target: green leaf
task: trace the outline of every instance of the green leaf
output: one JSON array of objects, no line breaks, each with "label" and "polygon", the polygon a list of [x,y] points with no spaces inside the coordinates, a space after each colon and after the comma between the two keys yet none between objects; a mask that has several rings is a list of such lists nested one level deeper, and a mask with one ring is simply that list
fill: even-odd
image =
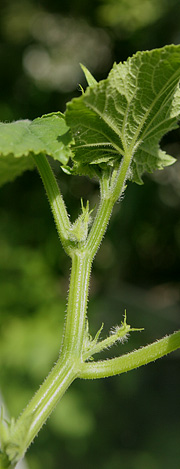
[{"label": "green leaf", "polygon": [[151,172],[157,169],[161,169],[165,166],[172,164],[175,160],[160,149],[159,143],[164,134],[177,127],[180,111],[180,95],[179,91],[180,69],[180,46],[169,45],[163,48],[150,51],[139,52],[125,62],[114,65],[107,79],[102,81],[91,87],[87,88],[86,92],[80,97],[75,99],[67,105],[66,116],[66,121],[71,130],[75,141],[74,154],[74,172],[87,173],[89,165],[96,165],[100,168],[102,163],[117,165],[121,161],[122,157],[131,159],[131,178],[138,183],[142,183],[141,175],[146,171]]},{"label": "green leaf", "polygon": [[59,161],[62,164],[66,165],[69,159],[70,153],[69,145],[71,141],[71,136],[62,114],[59,112],[45,115],[32,121],[26,120],[22,120],[10,123],[0,123],[0,185],[12,180],[26,170],[32,169],[34,168],[33,155],[43,154],[48,155]]},{"label": "green leaf", "polygon": [[86,78],[87,82],[89,86],[93,86],[97,84],[97,82],[93,76],[90,72],[84,65],[80,64]]}]

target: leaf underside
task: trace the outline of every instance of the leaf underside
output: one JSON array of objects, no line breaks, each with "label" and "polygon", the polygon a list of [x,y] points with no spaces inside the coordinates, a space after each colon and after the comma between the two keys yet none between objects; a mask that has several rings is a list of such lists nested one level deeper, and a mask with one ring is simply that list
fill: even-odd
[{"label": "leaf underside", "polygon": [[131,156],[132,160],[131,167],[131,178],[138,183],[142,183],[142,175],[145,171],[152,172],[157,169],[161,169],[165,166],[172,164],[175,160],[160,149],[159,143],[164,134],[177,127],[180,111],[180,95],[179,91],[180,69],[180,46],[173,45],[151,51],[139,52],[125,62],[114,65],[107,79],[100,82],[87,89],[84,94],[68,103],[65,116],[67,124],[71,129],[75,141],[74,150],[74,172],[88,174],[90,166],[100,168],[102,164],[117,164],[122,158]]},{"label": "leaf underside", "polygon": [[33,169],[34,167],[33,155],[38,155],[43,154],[51,156],[62,164],[67,164],[70,153],[69,144],[71,140],[71,136],[68,128],[65,122],[64,117],[61,113],[52,113],[33,120],[32,122],[28,120],[22,120],[10,123],[0,123],[0,185],[12,180],[26,170]]}]

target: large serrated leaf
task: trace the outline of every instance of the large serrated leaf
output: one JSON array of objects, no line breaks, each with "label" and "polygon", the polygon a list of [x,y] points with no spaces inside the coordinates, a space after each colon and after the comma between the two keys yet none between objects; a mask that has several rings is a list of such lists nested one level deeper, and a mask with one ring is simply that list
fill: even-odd
[{"label": "large serrated leaf", "polygon": [[18,121],[10,123],[0,123],[0,185],[12,180],[26,170],[34,168],[34,163],[31,155],[45,154],[58,160],[61,164],[66,165],[69,159],[70,152],[69,145],[71,141],[71,136],[68,128],[65,122],[64,117],[61,113],[52,113],[36,119],[32,121],[26,120]]},{"label": "large serrated leaf", "polygon": [[124,157],[132,157],[131,171],[132,177],[137,183],[142,183],[141,176],[146,171],[151,172],[173,163],[175,159],[165,153],[159,148],[159,143],[164,134],[177,127],[180,111],[180,94],[178,89],[180,77],[180,46],[171,45],[163,48],[137,53],[126,62],[114,65],[107,79],[87,89],[85,93],[68,104],[66,114],[66,120],[72,131],[75,142],[75,150],[74,159],[76,170],[82,173],[84,166],[86,174],[88,164],[99,165],[102,161],[111,162],[120,160]]}]

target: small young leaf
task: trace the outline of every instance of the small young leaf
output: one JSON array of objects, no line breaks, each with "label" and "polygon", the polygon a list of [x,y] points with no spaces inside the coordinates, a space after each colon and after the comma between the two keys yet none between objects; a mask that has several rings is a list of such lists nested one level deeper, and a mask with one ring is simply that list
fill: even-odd
[{"label": "small young leaf", "polygon": [[64,117],[61,113],[54,113],[45,115],[32,121],[25,120],[9,123],[0,123],[0,185],[12,180],[26,170],[34,168],[33,155],[43,154],[51,156],[62,164],[67,164],[69,159],[70,153],[69,145],[71,141],[71,136],[68,128],[65,122]]},{"label": "small young leaf", "polygon": [[92,87],[93,86],[97,84],[97,82],[93,76],[90,72],[84,65],[80,64],[86,78],[88,85]]},{"label": "small young leaf", "polygon": [[142,183],[141,175],[146,171],[151,172],[173,163],[175,159],[161,151],[159,142],[165,133],[177,127],[180,111],[180,94],[178,89],[180,77],[180,46],[169,45],[163,48],[150,51],[139,52],[125,62],[113,66],[108,78],[87,89],[85,93],[68,104],[66,114],[66,120],[72,131],[75,142],[75,151],[74,160],[76,172],[82,173],[84,167],[86,174],[88,165],[99,165],[103,161],[117,164],[123,157],[132,159],[131,168],[131,178],[138,183]]}]

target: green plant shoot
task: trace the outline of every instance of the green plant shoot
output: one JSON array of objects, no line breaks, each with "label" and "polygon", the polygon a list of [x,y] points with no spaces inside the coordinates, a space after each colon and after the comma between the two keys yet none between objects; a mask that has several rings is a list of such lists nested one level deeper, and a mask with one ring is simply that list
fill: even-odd
[{"label": "green plant shoot", "polygon": [[[2,412],[0,424],[0,439],[1,443],[0,468],[14,468],[20,460],[50,414],[67,389],[76,378],[89,379],[110,377],[134,369],[157,359],[179,348],[180,344],[180,330],[138,350],[107,360],[93,360],[94,355],[117,342],[121,342],[133,331],[138,330],[128,325],[125,313],[123,322],[111,332],[107,338],[101,339],[102,327],[93,339],[89,333],[87,307],[90,276],[93,260],[104,236],[115,204],[121,197],[130,180],[141,185],[144,172],[149,173],[175,163],[175,159],[160,149],[160,141],[165,134],[178,126],[180,111],[180,46],[169,45],[161,49],[136,53],[124,63],[115,64],[106,79],[97,83],[88,70],[82,66],[89,86],[81,96],[68,103],[65,114],[53,113],[43,116],[32,121],[26,120],[9,123],[0,123],[0,185],[12,180],[26,170],[38,169],[46,192],[62,246],[72,262],[67,311],[65,319],[64,333],[57,362],[40,388],[17,420],[5,421]],[[100,192],[99,206],[95,209],[81,200],[81,212],[76,221],[72,224],[51,166],[51,159],[55,159],[70,178],[74,175],[83,175],[98,180]]]}]

